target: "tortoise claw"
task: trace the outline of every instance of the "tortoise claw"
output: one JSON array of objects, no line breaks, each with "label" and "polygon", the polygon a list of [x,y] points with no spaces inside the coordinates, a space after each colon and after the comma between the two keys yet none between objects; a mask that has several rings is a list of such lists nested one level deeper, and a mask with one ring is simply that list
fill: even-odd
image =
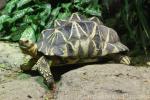
[{"label": "tortoise claw", "polygon": [[[45,78],[45,81],[44,82],[45,82],[45,84],[48,86],[49,89],[51,90],[49,91],[48,96],[50,98],[50,100],[52,99],[53,100],[55,98],[55,93],[56,93],[56,85],[54,81],[53,76],[51,75],[50,76]],[[48,100],[49,100],[49,99]]]},{"label": "tortoise claw", "polygon": [[46,85],[50,88],[49,89],[54,91],[55,93],[56,87],[52,74],[51,76],[47,77],[45,80]]}]

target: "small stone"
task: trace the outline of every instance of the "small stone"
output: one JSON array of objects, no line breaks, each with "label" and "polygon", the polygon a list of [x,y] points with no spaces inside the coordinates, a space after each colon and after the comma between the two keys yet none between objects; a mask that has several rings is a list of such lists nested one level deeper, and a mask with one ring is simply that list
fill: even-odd
[{"label": "small stone", "polygon": [[30,95],[26,96],[29,98],[32,98],[32,96]]},{"label": "small stone", "polygon": [[146,64],[149,66],[150,66],[150,62],[149,60]]}]

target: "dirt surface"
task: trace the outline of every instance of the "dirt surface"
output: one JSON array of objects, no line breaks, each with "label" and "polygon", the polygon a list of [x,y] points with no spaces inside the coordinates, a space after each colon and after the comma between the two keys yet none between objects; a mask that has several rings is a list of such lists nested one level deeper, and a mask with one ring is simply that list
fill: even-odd
[{"label": "dirt surface", "polygon": [[[150,100],[150,68],[146,67],[140,67],[130,66],[119,64],[91,64],[93,65],[88,65],[71,70],[61,75],[61,79],[57,82],[57,90],[55,94],[56,98],[54,99],[59,100]],[[22,73],[20,69],[20,65],[24,63],[30,59],[31,57],[23,54],[19,48],[18,44],[16,43],[8,43],[0,42],[0,100],[43,100],[48,98],[49,96],[47,92],[49,91],[45,86],[42,79],[38,73],[34,74],[28,73],[29,74]],[[73,67],[71,66],[66,66],[69,67]]]}]

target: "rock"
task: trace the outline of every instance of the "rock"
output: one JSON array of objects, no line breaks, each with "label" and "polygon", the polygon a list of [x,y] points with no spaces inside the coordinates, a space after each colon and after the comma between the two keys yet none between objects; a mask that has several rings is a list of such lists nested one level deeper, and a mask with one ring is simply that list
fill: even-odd
[{"label": "rock", "polygon": [[20,46],[16,43],[14,43],[4,42],[0,41],[0,100],[27,100],[31,99],[32,100],[44,100],[44,96],[46,92],[45,88],[41,86],[37,81],[36,83],[34,76],[31,77],[27,79],[18,79],[19,73],[17,72],[20,72],[20,65],[24,64],[27,61],[31,58],[30,56],[23,54],[19,47]]},{"label": "rock", "polygon": [[150,62],[149,60],[146,64],[149,66],[150,66]]},{"label": "rock", "polygon": [[[61,67],[62,70],[56,70],[56,72],[62,73],[61,78],[57,84],[56,99],[57,100],[149,100],[150,98],[150,68],[146,67],[138,67],[130,66],[119,64],[94,64],[92,65],[88,65],[74,69],[73,69],[65,73],[61,71],[66,68]],[[44,98],[49,98],[52,96],[46,94],[45,95],[46,91],[44,87],[35,81],[35,76],[31,76],[27,79],[23,79],[21,80],[17,78],[20,70],[20,65],[26,63],[29,59],[30,61],[31,57],[22,53],[17,43],[1,42],[0,43],[0,100],[44,100]],[[74,67],[70,65],[70,69]],[[39,75],[37,72],[36,76]],[[47,97],[44,96],[47,95]]]},{"label": "rock", "polygon": [[7,83],[0,84],[0,99],[3,100],[44,100],[44,96],[46,92],[38,83],[33,80],[35,79],[28,79],[24,80],[16,80],[9,82],[5,82]]},{"label": "rock", "polygon": [[57,87],[58,87],[56,96],[57,100],[146,100],[150,99],[150,85],[149,87],[150,81],[150,68],[142,67],[136,67],[118,64],[105,64],[101,65],[89,65],[70,71],[61,76],[61,81],[57,83]]},{"label": "rock", "polygon": [[18,44],[19,43],[14,43],[4,42],[0,41],[0,68],[7,69],[12,69],[10,70],[15,69],[20,69],[20,65],[22,65],[22,64],[32,58],[28,55],[23,54]]},{"label": "rock", "polygon": [[6,2],[6,0],[0,0],[0,10],[5,6]]}]

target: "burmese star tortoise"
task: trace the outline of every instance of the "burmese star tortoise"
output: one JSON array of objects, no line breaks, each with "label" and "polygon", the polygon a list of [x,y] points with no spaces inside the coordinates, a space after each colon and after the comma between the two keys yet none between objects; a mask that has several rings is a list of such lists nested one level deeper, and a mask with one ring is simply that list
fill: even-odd
[{"label": "burmese star tortoise", "polygon": [[[34,43],[26,37],[21,37],[20,42],[20,46],[22,50],[31,55],[37,60],[36,64],[34,65],[44,78],[45,79],[48,86],[53,87],[54,83],[53,75],[52,74],[50,68],[52,66],[60,66],[66,64],[84,63],[89,62],[97,61],[98,59],[96,58],[107,56],[111,57],[114,61],[125,64],[130,64],[130,60],[128,56],[124,55],[124,52],[126,52],[129,50],[128,47],[122,44],[115,30],[104,25],[103,24],[97,17],[87,18],[77,13],[73,13],[70,18],[71,19],[65,20],[56,20],[55,23],[54,28],[50,29],[46,29],[42,31],[40,40],[36,43]],[[26,70],[30,70],[34,66],[30,66],[26,67],[24,66],[20,69]]]}]

